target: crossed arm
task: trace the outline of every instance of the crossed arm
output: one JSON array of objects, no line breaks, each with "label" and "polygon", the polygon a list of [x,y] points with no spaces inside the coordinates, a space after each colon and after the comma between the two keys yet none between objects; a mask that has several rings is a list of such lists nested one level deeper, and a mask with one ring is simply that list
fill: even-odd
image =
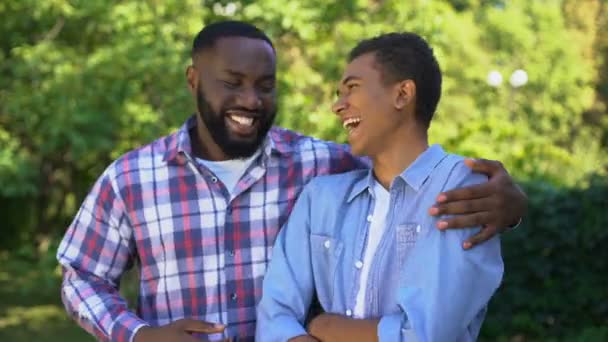
[{"label": "crossed arm", "polygon": [[[469,249],[492,238],[506,229],[519,223],[527,210],[527,196],[514,182],[501,163],[497,161],[481,159],[475,160],[469,159],[464,162],[475,172],[486,174],[489,178],[489,182],[462,188],[458,188],[441,194],[437,198],[437,204],[429,209],[429,214],[434,216],[447,215],[461,215],[437,222],[437,228],[442,230],[463,228],[474,226],[481,226],[480,231],[463,242],[463,248]],[[355,319],[340,315],[324,313],[312,319],[307,328],[308,335],[298,336],[292,341],[350,341],[354,340],[367,341],[378,341],[378,329],[379,319]]]},{"label": "crossed arm", "polygon": [[[295,207],[288,225],[279,234],[271,263],[264,284],[264,294],[258,310],[258,336],[266,340],[321,341],[346,341],[409,340],[413,337],[425,341],[439,341],[463,335],[464,340],[474,340],[477,332],[468,326],[484,311],[485,306],[499,284],[502,276],[502,262],[499,242],[497,237],[470,251],[463,251],[458,242],[471,232],[480,231],[477,235],[488,234],[478,228],[446,233],[433,232],[432,237],[420,242],[427,245],[419,248],[437,251],[425,256],[425,263],[412,263],[404,269],[409,273],[405,278],[410,282],[400,288],[399,302],[402,312],[375,319],[356,319],[334,314],[322,314],[311,321],[306,330],[303,326],[304,318],[314,290],[308,235],[310,231],[308,216],[310,209],[310,194],[305,190]],[[454,188],[469,184],[458,183]],[[484,189],[480,184],[473,187]]]}]

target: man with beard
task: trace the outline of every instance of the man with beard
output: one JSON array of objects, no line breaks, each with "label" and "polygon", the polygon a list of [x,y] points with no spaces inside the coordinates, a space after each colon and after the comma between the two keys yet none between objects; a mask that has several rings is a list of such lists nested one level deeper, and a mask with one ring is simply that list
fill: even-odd
[{"label": "man with beard", "polygon": [[[57,256],[64,272],[62,295],[67,310],[81,326],[102,340],[125,341],[195,341],[198,333],[210,340],[230,339],[254,340],[256,319],[256,305],[261,296],[263,278],[279,228],[284,224],[303,187],[315,176],[343,172],[368,165],[350,154],[345,146],[319,140],[284,129],[271,127],[276,113],[276,54],[271,40],[256,27],[242,22],[226,21],[206,26],[195,38],[192,51],[192,65],[187,68],[188,86],[197,104],[197,112],[175,133],[127,153],[111,164],[100,177],[85,200],[60,245]],[[439,228],[457,228],[483,223],[487,228],[471,238],[472,244],[482,242],[521,218],[526,208],[526,197],[513,183],[509,175],[497,162],[479,161],[474,169],[487,172],[491,180],[486,184],[442,194],[443,203],[428,209],[433,215],[464,214],[440,221]],[[138,266],[140,283],[137,312],[131,312],[118,291],[120,278],[136,262]]]}]

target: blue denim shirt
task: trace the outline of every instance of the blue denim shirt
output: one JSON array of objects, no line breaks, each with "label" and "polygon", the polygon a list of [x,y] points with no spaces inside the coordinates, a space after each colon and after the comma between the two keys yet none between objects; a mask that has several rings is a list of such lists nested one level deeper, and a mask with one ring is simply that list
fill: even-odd
[{"label": "blue denim shirt", "polygon": [[306,333],[303,325],[314,293],[326,312],[351,316],[359,286],[366,286],[365,318],[380,319],[377,334],[380,341],[471,341],[476,339],[485,315],[486,305],[501,282],[503,271],[499,237],[495,237],[469,251],[462,250],[461,244],[469,236],[477,232],[479,228],[440,231],[434,227],[438,219],[426,214],[440,192],[487,181],[485,176],[472,173],[461,157],[445,153],[439,145],[433,145],[422,154],[398,177],[392,182],[390,189],[390,206],[386,219],[385,230],[373,259],[367,284],[360,284],[359,278],[366,242],[374,205],[372,187],[374,180],[372,170],[359,170],[343,174],[318,177],[307,185],[297,202],[288,222],[277,237],[271,261],[264,280],[262,299],[258,306],[256,341],[284,341]]}]

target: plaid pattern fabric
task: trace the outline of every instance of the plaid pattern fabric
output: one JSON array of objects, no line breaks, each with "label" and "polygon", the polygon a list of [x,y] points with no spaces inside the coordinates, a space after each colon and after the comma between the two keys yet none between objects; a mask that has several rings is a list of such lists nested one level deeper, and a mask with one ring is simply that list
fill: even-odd
[{"label": "plaid pattern fabric", "polygon": [[[231,195],[213,173],[193,161],[188,130],[194,127],[195,121],[192,116],[177,132],[124,155],[109,166],[98,180],[85,200],[60,245],[57,257],[64,270],[62,297],[67,310],[84,328],[102,340],[131,341],[135,332],[143,325],[163,325],[181,318],[189,318],[225,324],[227,328],[224,334],[213,335],[210,339],[235,338],[239,341],[253,339],[255,332],[255,307],[261,296],[263,278],[279,228],[284,224],[303,186],[316,175],[342,172],[365,166],[361,161],[351,156],[344,146],[318,140],[276,127],[272,128],[263,146],[263,151],[238,182],[236,192]],[[140,287],[137,313],[131,312],[117,290],[121,275],[135,263],[139,265]]]}]

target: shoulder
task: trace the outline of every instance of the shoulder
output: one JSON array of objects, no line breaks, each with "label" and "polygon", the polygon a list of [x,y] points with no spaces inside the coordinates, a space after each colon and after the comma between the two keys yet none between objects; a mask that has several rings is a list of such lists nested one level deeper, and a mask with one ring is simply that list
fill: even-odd
[{"label": "shoulder", "polygon": [[487,182],[488,178],[486,175],[479,173],[474,173],[465,163],[465,158],[459,155],[448,153],[439,165],[439,170],[444,180],[444,186],[442,191],[450,190],[459,187],[483,183]]},{"label": "shoulder", "polygon": [[369,169],[359,169],[337,174],[323,175],[315,177],[311,182],[315,187],[320,188],[335,188],[341,186],[347,187],[366,178],[369,173]]},{"label": "shoulder", "polygon": [[370,165],[365,159],[357,157],[352,154],[348,145],[324,140],[309,136],[287,129],[274,126],[269,133],[277,151],[296,159],[304,161],[313,161],[318,164],[319,174],[339,173],[357,169],[365,168]]},{"label": "shoulder", "polygon": [[273,126],[269,132],[271,138],[275,144],[276,148],[281,151],[305,152],[313,150],[328,150],[341,153],[350,154],[350,150],[348,145],[323,140],[281,127]]},{"label": "shoulder", "polygon": [[450,170],[447,181],[446,186],[451,186],[451,188],[459,186],[464,186],[484,183],[488,181],[488,177],[482,173],[478,173],[471,171],[473,170],[464,163],[465,157],[454,154],[448,154],[448,156],[451,160]]},{"label": "shoulder", "polygon": [[369,173],[369,169],[359,169],[337,174],[320,175],[314,178],[307,184],[306,188],[309,194],[317,198],[330,199],[334,202],[336,198],[346,198],[353,188],[354,185],[362,181],[365,181]]},{"label": "shoulder", "polygon": [[119,186],[127,183],[140,182],[142,177],[142,173],[150,172],[155,169],[157,169],[165,164],[164,160],[169,147],[177,137],[175,133],[157,139],[147,144],[126,152],[113,161],[102,174],[113,182],[117,182]]}]

